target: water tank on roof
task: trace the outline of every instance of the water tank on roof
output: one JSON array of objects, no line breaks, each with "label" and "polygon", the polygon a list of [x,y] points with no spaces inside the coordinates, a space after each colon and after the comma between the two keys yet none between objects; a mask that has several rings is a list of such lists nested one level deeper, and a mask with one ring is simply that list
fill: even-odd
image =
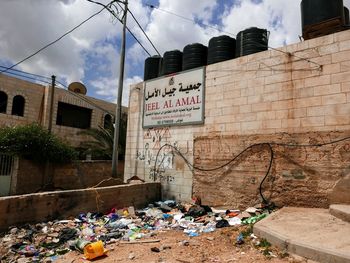
[{"label": "water tank on roof", "polygon": [[343,0],[301,0],[301,7],[302,27],[304,30],[304,27],[310,25],[319,23],[329,19],[340,17],[344,23],[344,11]]},{"label": "water tank on roof", "polygon": [[232,59],[235,57],[236,40],[226,35],[221,35],[223,36],[214,37],[210,39],[208,46],[208,54],[207,63],[208,65],[227,60]]},{"label": "water tank on roof", "polygon": [[144,78],[145,82],[147,80],[156,78],[160,76],[161,67],[162,63],[162,57],[160,56],[151,56],[153,57],[149,57],[145,60],[144,71]]},{"label": "water tank on roof", "polygon": [[256,27],[252,27],[241,31],[237,34],[236,43],[236,57],[244,56],[247,55],[267,50],[268,48],[268,31],[265,29],[261,29]]},{"label": "water tank on roof", "polygon": [[178,50],[172,50],[174,51],[169,51],[165,52],[163,56],[162,75],[167,75],[173,73],[180,72],[182,69],[182,52]]},{"label": "water tank on roof", "polygon": [[191,69],[198,67],[200,67],[206,65],[207,61],[207,52],[208,48],[207,47],[203,45],[198,43],[193,43],[195,44],[190,44],[184,47],[183,51],[182,70],[186,70]]},{"label": "water tank on roof", "polygon": [[349,9],[348,8],[344,6],[344,17],[345,25],[349,25],[350,23],[349,13]]}]

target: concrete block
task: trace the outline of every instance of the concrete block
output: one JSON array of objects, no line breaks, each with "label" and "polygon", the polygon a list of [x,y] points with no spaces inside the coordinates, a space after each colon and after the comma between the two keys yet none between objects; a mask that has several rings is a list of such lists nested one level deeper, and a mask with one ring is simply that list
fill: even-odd
[{"label": "concrete block", "polygon": [[317,49],[319,52],[319,53],[321,56],[331,54],[338,52],[339,52],[340,47],[338,46],[341,45],[337,42],[332,44],[331,44],[318,47]]},{"label": "concrete block", "polygon": [[296,99],[294,105],[295,108],[306,108],[306,107],[322,105],[322,101],[321,97],[308,97],[310,98],[306,98]]},{"label": "concrete block", "polygon": [[339,50],[342,51],[349,50],[350,48],[350,40],[346,40],[346,41],[339,42]]},{"label": "concrete block", "polygon": [[350,205],[332,204],[329,209],[331,215],[332,215],[342,220],[350,223]]},{"label": "concrete block", "polygon": [[[282,249],[287,249],[288,252],[322,263],[327,263],[331,262],[338,263],[345,263],[350,261],[349,245],[346,241],[347,235],[343,233],[350,232],[350,224],[344,226],[344,223],[328,214],[326,209],[295,208],[291,207],[285,207],[259,222],[254,225],[254,233],[261,238],[265,238],[271,243]],[[289,226],[287,229],[285,225]]]},{"label": "concrete block", "polygon": [[239,113],[250,113],[252,110],[252,106],[248,104],[249,105],[240,105],[239,108]]},{"label": "concrete block", "polygon": [[263,120],[261,125],[263,129],[277,129],[281,128],[281,120]]},{"label": "concrete block", "polygon": [[307,107],[307,116],[324,116],[325,114],[326,107],[324,106],[314,106],[312,107]]},{"label": "concrete block", "polygon": [[335,116],[327,116],[326,114],[325,119],[325,125],[335,126],[338,125],[349,125],[350,123],[350,117],[349,115]]},{"label": "concrete block", "polygon": [[321,37],[313,38],[315,39],[308,40],[308,44],[309,48],[313,48],[328,45],[334,43],[334,35],[332,34],[329,35]]},{"label": "concrete block", "polygon": [[264,102],[262,103],[252,104],[252,112],[255,112],[268,111],[272,109],[272,105],[271,102]]},{"label": "concrete block", "polygon": [[305,79],[305,87],[312,87],[317,86],[330,84],[331,82],[331,76],[329,75],[322,75],[324,76],[320,76],[308,78]]},{"label": "concrete block", "polygon": [[344,50],[346,51],[342,51],[337,53],[332,54],[332,63],[337,63],[345,61],[347,61],[350,55],[350,50]]},{"label": "concrete block", "polygon": [[334,37],[335,41],[339,41],[340,42],[345,41],[350,39],[350,32],[347,30],[339,32],[338,32],[334,34]]},{"label": "concrete block", "polygon": [[263,111],[261,112],[257,112],[257,120],[272,120],[276,119],[276,113],[273,111]]},{"label": "concrete block", "polygon": [[300,119],[282,119],[281,126],[283,128],[289,128],[291,127],[296,128],[301,126],[301,122]]},{"label": "concrete block", "polygon": [[346,103],[347,99],[346,98],[346,94],[342,93],[338,94],[336,94],[324,96],[322,96],[322,105],[339,104]]},{"label": "concrete block", "polygon": [[249,121],[245,122],[242,122],[241,125],[241,129],[244,133],[245,130],[258,130],[262,128],[262,123],[259,121]]},{"label": "concrete block", "polygon": [[325,125],[325,121],[323,116],[321,117],[311,117],[301,118],[301,126],[304,127],[312,127],[323,126]]},{"label": "concrete block", "polygon": [[305,117],[307,116],[307,109],[305,108],[298,108],[296,109],[290,109],[288,112],[288,118],[291,119]]},{"label": "concrete block", "polygon": [[341,62],[340,65],[340,71],[342,72],[346,72],[350,71],[350,61],[343,61],[345,62]]},{"label": "concrete block", "polygon": [[288,112],[290,111],[286,110],[277,110],[276,112],[275,110],[276,119],[284,119],[288,118]]},{"label": "concrete block", "polygon": [[314,94],[315,96],[326,95],[331,94],[340,93],[341,89],[341,85],[339,84],[333,84],[331,85],[323,85],[314,87]]},{"label": "concrete block", "polygon": [[281,110],[290,109],[294,107],[294,100],[290,99],[291,100],[285,100],[274,102],[272,102],[271,107],[272,110]]}]

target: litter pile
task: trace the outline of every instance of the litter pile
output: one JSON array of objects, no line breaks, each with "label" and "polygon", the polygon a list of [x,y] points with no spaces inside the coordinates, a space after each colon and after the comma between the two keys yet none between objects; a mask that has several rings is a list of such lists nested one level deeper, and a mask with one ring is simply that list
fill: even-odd
[{"label": "litter pile", "polygon": [[[0,262],[53,262],[60,256],[72,250],[81,251],[86,259],[93,259],[105,255],[107,251],[104,246],[118,241],[125,242],[139,242],[156,241],[157,231],[173,229],[182,231],[190,237],[195,237],[205,233],[213,232],[218,228],[248,224],[252,224],[267,216],[268,212],[252,207],[242,212],[238,210],[218,210],[202,205],[197,200],[194,204],[184,203],[177,203],[172,200],[155,202],[143,210],[136,210],[132,207],[121,209],[113,209],[106,214],[98,213],[83,213],[74,218],[70,218],[66,220],[60,220],[32,225],[28,224],[20,228],[14,227],[10,228],[8,232],[0,238]],[[238,235],[236,244],[244,244],[244,235]]]}]

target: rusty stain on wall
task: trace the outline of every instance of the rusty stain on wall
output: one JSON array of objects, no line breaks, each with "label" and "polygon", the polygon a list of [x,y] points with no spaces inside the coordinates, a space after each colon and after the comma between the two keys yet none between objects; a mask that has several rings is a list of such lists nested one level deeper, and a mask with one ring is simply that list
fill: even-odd
[{"label": "rusty stain on wall", "polygon": [[[330,202],[328,196],[338,180],[350,173],[349,159],[350,155],[350,139],[320,147],[313,146],[309,147],[301,147],[273,144],[274,156],[271,172],[262,186],[264,196],[279,206],[295,206],[328,207]],[[193,192],[200,196],[205,203],[215,206],[242,207],[258,204],[261,200],[259,193],[259,186],[266,173],[270,158],[268,148],[260,145],[244,153],[234,162],[216,171],[208,172],[195,170],[194,175]],[[196,138],[194,142],[194,158],[195,166],[210,168],[225,164],[247,147],[253,144],[266,142],[299,145],[318,145],[349,136],[347,132],[308,132],[310,133],[292,134],[285,133],[266,135],[229,136],[206,136]]]}]

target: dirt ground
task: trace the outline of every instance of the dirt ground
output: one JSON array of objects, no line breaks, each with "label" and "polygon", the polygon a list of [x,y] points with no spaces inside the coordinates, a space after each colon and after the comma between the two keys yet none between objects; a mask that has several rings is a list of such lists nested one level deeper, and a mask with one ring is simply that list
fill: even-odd
[{"label": "dirt ground", "polygon": [[[172,230],[162,231],[152,238],[160,241],[155,243],[129,244],[118,241],[117,243],[107,245],[106,248],[110,250],[107,256],[93,260],[102,263],[117,262],[151,263],[155,262],[172,263],[189,263],[212,262],[238,262],[242,263],[261,262],[277,263],[282,262],[297,262],[287,255],[283,256],[281,252],[274,248],[269,247],[265,254],[271,251],[272,255],[268,256],[263,255],[263,251],[266,250],[266,246],[256,247],[257,239],[251,239],[249,236],[245,238],[245,243],[241,245],[236,245],[236,239],[239,234],[245,227],[234,228],[233,227],[218,229],[211,233],[203,233],[197,237],[190,237],[181,231],[177,230]],[[87,262],[79,252],[73,251],[60,257],[55,263],[76,263]],[[159,248],[161,252],[154,252],[150,250],[154,247]]]}]

